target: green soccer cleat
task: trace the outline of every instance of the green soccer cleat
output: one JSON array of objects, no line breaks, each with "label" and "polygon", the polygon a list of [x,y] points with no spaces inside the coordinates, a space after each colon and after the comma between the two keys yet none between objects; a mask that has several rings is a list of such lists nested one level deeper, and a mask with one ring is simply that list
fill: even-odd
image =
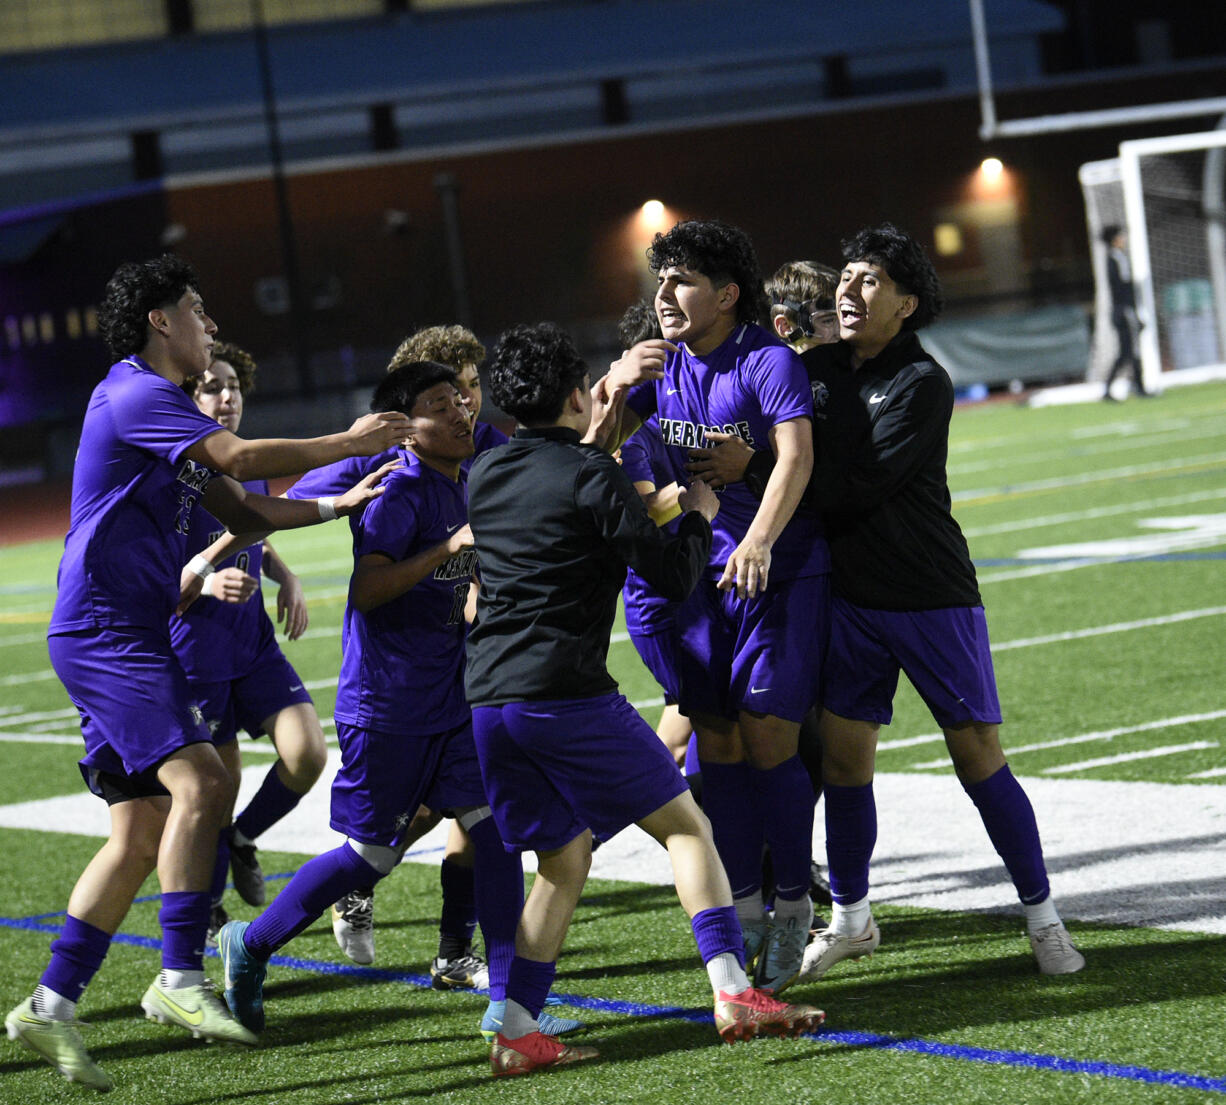
[{"label": "green soccer cleat", "polygon": [[77,1027],[83,1022],[54,1020],[43,1018],[33,1011],[32,998],[28,998],[7,1015],[5,1022],[8,1037],[42,1056],[68,1080],[102,1091],[109,1091],[114,1084],[110,1076],[90,1058]]},{"label": "green soccer cleat", "polygon": [[150,985],[141,1001],[147,1019],[164,1024],[173,1024],[187,1029],[196,1038],[253,1045],[258,1042],[257,1036],[237,1020],[226,1007],[210,983],[171,989],[163,986],[159,977]]}]

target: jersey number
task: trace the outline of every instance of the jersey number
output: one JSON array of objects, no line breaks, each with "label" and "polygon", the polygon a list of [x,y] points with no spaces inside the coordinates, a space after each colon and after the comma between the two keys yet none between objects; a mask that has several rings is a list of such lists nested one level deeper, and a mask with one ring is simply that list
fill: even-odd
[{"label": "jersey number", "polygon": [[187,490],[180,493],[179,508],[176,516],[175,527],[178,533],[186,535],[190,532],[190,523],[192,511],[196,502],[196,496]]},{"label": "jersey number", "polygon": [[454,585],[452,606],[446,624],[451,625],[457,624],[463,619],[469,590],[469,582],[465,582]]}]

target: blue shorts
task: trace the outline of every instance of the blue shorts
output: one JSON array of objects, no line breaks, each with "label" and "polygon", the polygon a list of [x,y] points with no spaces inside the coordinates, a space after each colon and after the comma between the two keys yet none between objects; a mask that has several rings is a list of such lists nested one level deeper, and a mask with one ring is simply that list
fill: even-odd
[{"label": "blue shorts", "polygon": [[621,693],[592,698],[521,702],[474,708],[474,732],[486,793],[498,830],[509,851],[551,851],[562,847],[589,827],[599,840],[606,840],[629,825],[643,819],[688,789],[667,748]]},{"label": "blue shorts", "polygon": [[82,773],[89,784],[92,768],[113,775],[139,775],[155,767],[182,746],[209,740],[209,733],[191,693],[186,676],[172,649],[168,634],[141,627],[105,627],[48,637],[51,663],[79,713],[86,754],[80,762]]},{"label": "blue shorts", "polygon": [[243,729],[253,737],[264,735],[261,722],[289,706],[312,701],[301,680],[276,643],[263,650],[247,673],[238,679],[215,682],[191,681],[191,691],[202,711],[214,743],[219,746],[235,739],[239,728]]},{"label": "blue shorts", "polygon": [[681,713],[691,716],[695,713],[736,719],[741,710],[778,717],[799,723],[817,700],[829,631],[830,599],[828,574],[770,583],[766,591],[752,598],[738,599],[734,591],[719,591],[714,580],[702,579],[676,613]]},{"label": "blue shorts", "polygon": [[393,847],[397,846],[421,805],[443,812],[484,806],[486,801],[474,745],[471,721],[441,734],[412,736],[358,728],[339,722],[336,727],[343,761],[332,786],[330,824],[334,830],[363,843]]},{"label": "blue shorts", "polygon": [[998,724],[1002,721],[983,606],[957,607],[915,612],[884,611],[862,608],[837,598],[834,602],[830,647],[826,662],[823,705],[834,714],[853,720],[887,724],[892,720],[892,706],[900,670],[906,674],[942,728],[955,728],[971,722]]},{"label": "blue shorts", "polygon": [[666,703],[671,704],[678,702],[679,686],[676,639],[673,629],[669,628],[649,633],[631,630],[628,635],[646,667],[663,691]]}]

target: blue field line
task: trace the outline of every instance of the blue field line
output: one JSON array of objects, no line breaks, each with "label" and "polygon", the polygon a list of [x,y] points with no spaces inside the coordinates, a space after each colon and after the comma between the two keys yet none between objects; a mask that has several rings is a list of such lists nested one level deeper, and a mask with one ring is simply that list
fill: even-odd
[{"label": "blue field line", "polygon": [[[868,1048],[1001,1066],[1066,1073],[1083,1074],[1126,1081],[1204,1091],[1226,1095],[1226,1080],[1182,1072],[1100,1061],[1071,1059],[1063,1056],[983,1048],[850,1030],[824,1029],[810,1037],[839,1047]],[[551,995],[551,1001],[595,1012],[643,1018],[674,1020],[701,1023],[712,1021],[711,1009],[656,1005],[560,993]],[[268,962],[273,966],[334,976],[347,976],[371,982],[398,982],[424,989],[431,989],[430,975],[274,954]],[[0,927],[57,934],[62,930],[61,926],[44,923],[44,918],[63,915],[46,914],[28,918],[0,918]],[[157,938],[118,933],[113,939],[115,943],[160,951],[163,942]],[[217,952],[211,948],[206,955],[217,957]],[[474,997],[486,991],[474,991]]]}]

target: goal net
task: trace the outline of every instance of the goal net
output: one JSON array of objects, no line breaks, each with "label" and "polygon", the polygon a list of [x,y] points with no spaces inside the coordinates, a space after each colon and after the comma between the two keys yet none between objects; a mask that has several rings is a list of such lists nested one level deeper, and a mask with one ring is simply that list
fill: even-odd
[{"label": "goal net", "polygon": [[1126,226],[1139,315],[1144,323],[1139,344],[1146,386],[1161,387],[1161,374],[1198,375],[1220,371],[1226,358],[1226,235],[1224,181],[1226,162],[1226,130],[1123,142],[1118,161],[1092,163],[1082,167],[1081,178],[1092,247],[1096,290],[1094,347],[1091,376],[1103,375],[1115,356],[1115,339],[1110,325],[1103,228],[1113,224]]}]

